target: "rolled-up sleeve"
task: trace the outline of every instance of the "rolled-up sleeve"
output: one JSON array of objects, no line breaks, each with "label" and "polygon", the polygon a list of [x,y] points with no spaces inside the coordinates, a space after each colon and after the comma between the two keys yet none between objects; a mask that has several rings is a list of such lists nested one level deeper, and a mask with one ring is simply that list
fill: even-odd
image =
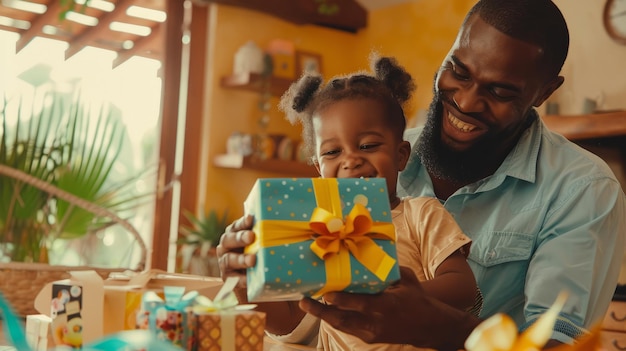
[{"label": "rolled-up sleeve", "polygon": [[585,330],[600,322],[607,309],[614,291],[625,249],[626,225],[626,200],[620,185],[615,179],[600,177],[582,180],[568,190],[565,196],[551,206],[551,210],[546,216],[542,231],[537,239],[537,248],[529,266],[526,278],[526,301],[524,311],[526,322],[524,329],[534,322],[554,301],[555,296],[564,289],[570,294],[555,328],[553,339],[568,343],[582,334]]}]

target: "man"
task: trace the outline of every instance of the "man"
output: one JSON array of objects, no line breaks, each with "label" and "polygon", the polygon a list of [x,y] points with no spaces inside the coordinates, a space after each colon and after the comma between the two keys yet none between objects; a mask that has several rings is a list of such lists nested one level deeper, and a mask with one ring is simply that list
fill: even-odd
[{"label": "man", "polygon": [[[522,331],[552,305],[560,291],[569,291],[569,297],[547,347],[572,341],[601,319],[607,308],[615,288],[624,250],[626,230],[626,199],[619,183],[603,161],[560,136],[547,130],[535,111],[565,80],[559,73],[566,57],[569,43],[567,26],[559,9],[550,0],[481,0],[470,10],[451,49],[436,76],[433,100],[425,128],[407,132],[406,136],[413,146],[414,154],[399,180],[399,195],[437,196],[473,242],[468,260],[484,296],[482,319],[501,311],[511,315]],[[327,306],[305,298],[299,306],[311,315],[321,317],[334,327],[357,336],[368,342],[400,343],[446,350],[462,349],[464,341],[481,320],[424,295],[419,283],[408,273],[399,284],[378,295],[326,294]],[[241,220],[228,231],[222,241],[222,254],[242,243],[235,243],[237,231],[247,229]],[[230,272],[245,265],[227,265]],[[239,239],[252,236],[242,231]],[[223,262],[236,261],[226,255]]]}]

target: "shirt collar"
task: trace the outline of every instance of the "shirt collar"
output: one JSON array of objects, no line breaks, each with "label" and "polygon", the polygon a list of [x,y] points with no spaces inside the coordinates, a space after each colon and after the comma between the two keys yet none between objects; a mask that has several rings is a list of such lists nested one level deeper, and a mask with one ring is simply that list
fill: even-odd
[{"label": "shirt collar", "polygon": [[494,175],[501,174],[534,183],[536,178],[536,168],[542,136],[544,132],[545,126],[535,110],[532,110],[534,121],[522,134],[518,142],[505,159]]}]

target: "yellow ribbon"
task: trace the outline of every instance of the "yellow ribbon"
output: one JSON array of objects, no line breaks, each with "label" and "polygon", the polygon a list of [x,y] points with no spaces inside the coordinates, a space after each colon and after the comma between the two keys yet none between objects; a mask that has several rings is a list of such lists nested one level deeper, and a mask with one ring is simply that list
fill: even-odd
[{"label": "yellow ribbon", "polygon": [[310,247],[317,256],[324,260],[327,278],[324,287],[313,296],[321,296],[326,292],[344,290],[351,282],[350,253],[362,264],[383,282],[395,264],[396,260],[390,256],[374,242],[373,238],[385,239],[395,241],[395,230],[393,224],[389,222],[373,222],[369,211],[361,204],[356,203],[344,222],[342,218],[341,203],[337,179],[312,179],[316,200],[318,207],[314,209],[309,222],[299,221],[273,220],[262,220],[257,222],[253,231],[260,233],[273,233],[269,238],[266,234],[256,240],[245,252],[254,253],[261,247],[269,247],[282,245],[314,239]]}]

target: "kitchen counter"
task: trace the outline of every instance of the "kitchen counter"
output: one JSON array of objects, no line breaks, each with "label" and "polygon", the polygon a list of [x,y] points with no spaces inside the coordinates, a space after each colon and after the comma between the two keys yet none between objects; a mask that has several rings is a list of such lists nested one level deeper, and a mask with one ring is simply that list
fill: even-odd
[{"label": "kitchen counter", "polygon": [[612,111],[608,112],[600,112],[592,114],[580,115],[546,115],[541,117],[548,128],[561,134],[571,140],[575,141],[579,140],[600,138],[626,136],[626,111]]}]

